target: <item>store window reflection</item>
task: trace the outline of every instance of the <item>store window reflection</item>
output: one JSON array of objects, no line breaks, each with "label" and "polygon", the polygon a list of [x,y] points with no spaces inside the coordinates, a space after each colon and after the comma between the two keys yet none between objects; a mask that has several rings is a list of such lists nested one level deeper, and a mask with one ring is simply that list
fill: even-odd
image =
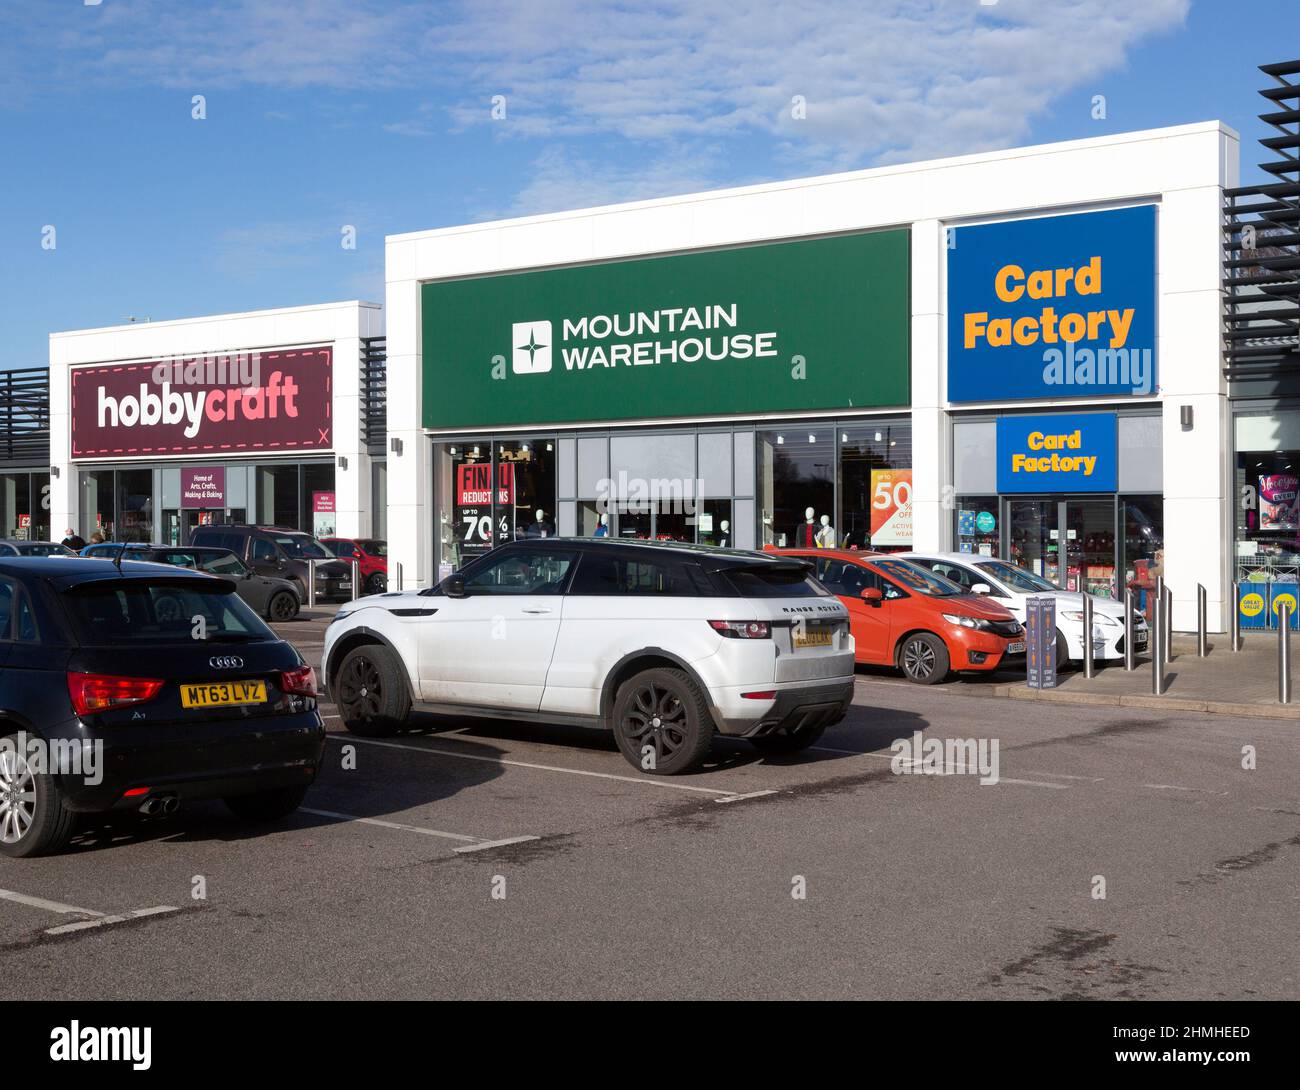
[{"label": "store window reflection", "polygon": [[115,540],[126,542],[148,542],[153,540],[153,469],[117,470],[117,500],[118,522],[115,533]]},{"label": "store window reflection", "polygon": [[760,544],[782,547],[817,547],[817,535],[823,528],[822,517],[830,533],[834,533],[836,433],[833,428],[792,427],[758,433],[760,514]]},{"label": "store window reflection", "polygon": [[997,515],[999,508],[998,498],[992,495],[982,496],[961,496],[957,498],[957,539],[959,552],[993,557],[1000,555],[1000,529]]},{"label": "store window reflection", "polygon": [[880,421],[863,424],[841,425],[840,430],[839,501],[841,512],[838,524],[839,543],[843,548],[894,551],[909,549],[913,546],[912,516],[911,424],[903,421]]},{"label": "store window reflection", "polygon": [[1152,613],[1153,595],[1158,579],[1163,575],[1164,550],[1163,545],[1163,498],[1158,496],[1122,497],[1124,535],[1122,565],[1126,587],[1134,591],[1138,609],[1150,617]]},{"label": "store window reflection", "polygon": [[555,508],[556,486],[556,460],[554,439],[545,438],[503,440],[496,444],[496,505],[495,520],[498,541],[502,543],[520,538],[552,537],[556,535]]}]

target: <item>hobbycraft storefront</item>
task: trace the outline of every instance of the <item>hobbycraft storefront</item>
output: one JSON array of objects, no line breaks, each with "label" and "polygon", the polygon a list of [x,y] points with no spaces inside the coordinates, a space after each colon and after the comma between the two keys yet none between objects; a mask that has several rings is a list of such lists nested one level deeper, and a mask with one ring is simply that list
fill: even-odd
[{"label": "hobbycraft storefront", "polygon": [[388,400],[390,556],[404,565],[406,585],[428,585],[473,556],[520,536],[571,534],[668,539],[731,545],[946,549],[1005,554],[1056,582],[1119,596],[1164,577],[1176,591],[1175,626],[1191,627],[1196,583],[1207,585],[1212,626],[1222,628],[1231,536],[1224,448],[1228,418],[1219,336],[1222,189],[1236,182],[1237,136],[1214,122],[547,216],[392,236],[387,240],[388,388],[413,394]]},{"label": "hobbycraft storefront", "polygon": [[362,342],[382,335],[382,309],[372,304],[342,303],[60,333],[51,335],[51,523],[56,540],[71,526],[87,541],[97,532],[107,540],[186,544],[196,526],[228,523],[274,525],[316,533],[370,534],[371,459],[358,439],[358,373]]}]

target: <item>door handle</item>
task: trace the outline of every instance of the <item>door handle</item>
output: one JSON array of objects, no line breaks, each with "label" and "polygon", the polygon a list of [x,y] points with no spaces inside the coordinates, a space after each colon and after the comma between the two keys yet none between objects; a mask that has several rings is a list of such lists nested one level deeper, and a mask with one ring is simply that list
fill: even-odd
[{"label": "door handle", "polygon": [[525,607],[520,611],[527,614],[548,614],[552,612],[551,607]]}]

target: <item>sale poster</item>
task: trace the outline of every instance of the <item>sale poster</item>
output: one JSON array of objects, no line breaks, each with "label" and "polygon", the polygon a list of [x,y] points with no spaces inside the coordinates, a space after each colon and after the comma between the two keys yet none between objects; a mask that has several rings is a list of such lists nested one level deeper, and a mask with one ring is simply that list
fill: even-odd
[{"label": "sale poster", "polygon": [[871,472],[871,506],[870,535],[872,548],[884,546],[911,546],[913,542],[912,489],[912,470],[882,469]]},{"label": "sale poster", "polygon": [[1264,530],[1300,530],[1300,503],[1297,498],[1300,493],[1300,478],[1290,474],[1263,475],[1259,479],[1259,506],[1260,528]]}]

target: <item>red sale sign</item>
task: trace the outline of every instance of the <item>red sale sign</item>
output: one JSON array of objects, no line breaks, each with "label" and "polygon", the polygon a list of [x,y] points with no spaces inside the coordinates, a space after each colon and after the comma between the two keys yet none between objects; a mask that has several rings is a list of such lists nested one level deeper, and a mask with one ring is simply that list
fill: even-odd
[{"label": "red sale sign", "polygon": [[870,533],[872,546],[911,546],[913,542],[912,511],[912,470],[873,470],[871,474],[871,508]]}]

